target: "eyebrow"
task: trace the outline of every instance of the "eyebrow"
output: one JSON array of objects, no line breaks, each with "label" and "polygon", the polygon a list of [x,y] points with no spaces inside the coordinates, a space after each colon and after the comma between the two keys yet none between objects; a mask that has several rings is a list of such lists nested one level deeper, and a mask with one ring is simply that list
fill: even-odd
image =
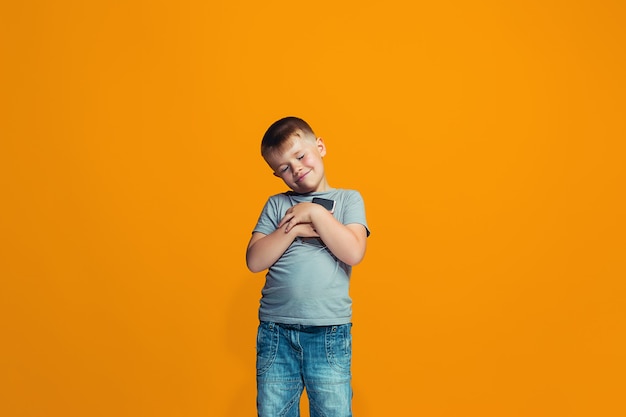
[{"label": "eyebrow", "polygon": [[[302,146],[298,144],[294,144],[296,145],[293,145],[292,149],[294,148],[296,149],[288,154],[286,153],[288,152],[283,153],[288,155],[288,158],[295,156],[305,151],[305,147]],[[280,164],[280,165],[284,165],[287,163],[282,163],[284,164]]]}]

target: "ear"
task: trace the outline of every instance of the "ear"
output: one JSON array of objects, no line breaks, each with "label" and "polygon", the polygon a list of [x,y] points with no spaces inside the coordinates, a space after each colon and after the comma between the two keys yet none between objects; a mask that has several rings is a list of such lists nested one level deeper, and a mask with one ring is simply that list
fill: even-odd
[{"label": "ear", "polygon": [[324,142],[322,138],[320,137],[316,139],[316,145],[319,152],[322,157],[324,157],[326,154],[326,147]]}]

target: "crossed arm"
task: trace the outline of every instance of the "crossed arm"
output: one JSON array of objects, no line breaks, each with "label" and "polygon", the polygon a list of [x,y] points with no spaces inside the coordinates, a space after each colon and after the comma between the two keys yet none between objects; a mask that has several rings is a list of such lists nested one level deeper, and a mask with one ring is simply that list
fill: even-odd
[{"label": "crossed arm", "polygon": [[259,272],[268,268],[279,259],[296,237],[319,237],[333,254],[342,261],[349,265],[357,265],[364,257],[366,246],[366,230],[364,226],[359,224],[352,224],[344,225],[335,219],[333,215],[320,205],[306,202],[295,205],[288,210],[276,230],[268,235],[258,232],[253,233],[247,248],[246,257],[247,266],[253,272]]}]

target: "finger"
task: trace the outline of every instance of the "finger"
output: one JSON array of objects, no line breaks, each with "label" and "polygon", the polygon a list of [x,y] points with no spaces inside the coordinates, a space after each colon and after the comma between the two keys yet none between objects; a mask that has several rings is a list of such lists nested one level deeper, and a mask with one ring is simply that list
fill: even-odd
[{"label": "finger", "polygon": [[293,215],[289,213],[282,218],[278,225],[279,228],[283,226],[286,223],[290,221],[293,217]]}]

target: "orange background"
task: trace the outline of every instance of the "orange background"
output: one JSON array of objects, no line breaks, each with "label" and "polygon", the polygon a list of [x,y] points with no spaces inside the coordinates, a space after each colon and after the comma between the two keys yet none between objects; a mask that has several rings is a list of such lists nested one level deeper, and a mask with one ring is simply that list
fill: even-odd
[{"label": "orange background", "polygon": [[259,157],[259,139],[272,121],[289,114],[305,118],[328,144],[327,175],[332,186],[358,189],[364,195],[371,232],[366,259],[353,271],[355,416],[626,416],[625,197],[626,82],[625,6],[619,1],[391,2],[94,1],[4,2],[0,7],[1,101],[0,416],[255,416],[254,364],[258,298],[264,275],[248,273],[243,257],[247,240],[266,197],[284,189]]}]

